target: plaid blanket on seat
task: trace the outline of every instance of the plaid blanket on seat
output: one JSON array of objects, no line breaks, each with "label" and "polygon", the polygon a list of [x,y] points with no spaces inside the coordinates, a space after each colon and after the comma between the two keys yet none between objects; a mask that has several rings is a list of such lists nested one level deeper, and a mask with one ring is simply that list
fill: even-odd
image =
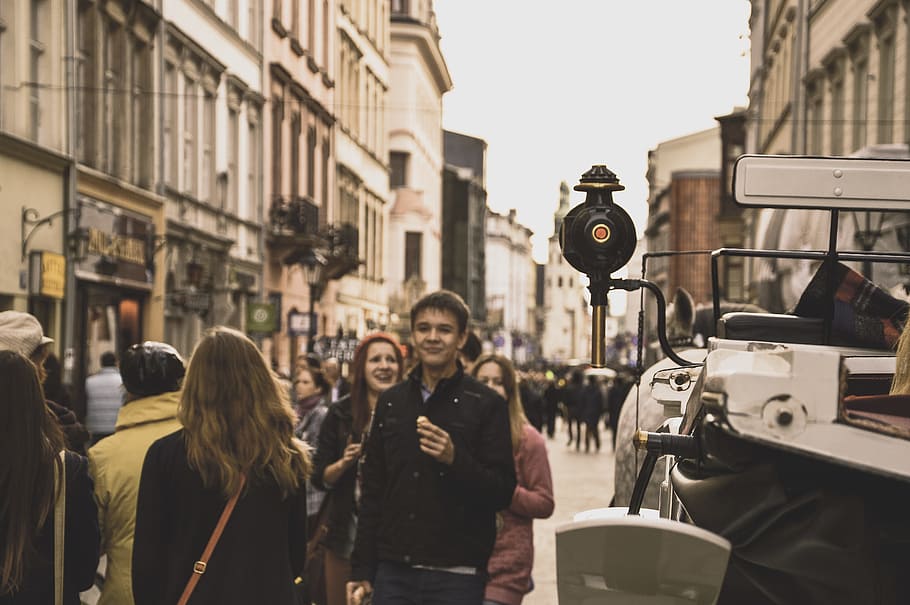
[{"label": "plaid blanket on seat", "polygon": [[[833,270],[835,283],[832,331],[832,344],[890,350],[895,348],[910,309],[910,304],[891,296],[887,291],[868,280],[864,276],[841,263],[837,263]],[[798,316],[824,318],[826,313],[826,305],[830,303],[828,296],[828,266],[823,263],[816,272],[792,313]]]}]

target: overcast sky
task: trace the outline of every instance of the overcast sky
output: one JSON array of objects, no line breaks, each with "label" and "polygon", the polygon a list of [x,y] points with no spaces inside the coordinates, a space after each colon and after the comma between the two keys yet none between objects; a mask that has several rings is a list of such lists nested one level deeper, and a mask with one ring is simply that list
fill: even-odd
[{"label": "overcast sky", "polygon": [[[513,0],[435,0],[443,53],[453,79],[454,89],[444,96],[443,127],[488,141],[487,172],[488,205],[499,213],[516,207],[519,221],[534,231],[534,257],[541,263],[546,257],[546,240],[552,233],[552,216],[558,204],[559,181],[566,180],[571,188],[592,164],[603,163],[615,172],[626,189],[613,197],[630,213],[641,234],[646,216],[647,184],[646,180],[647,152],[660,142],[716,126],[715,117],[747,105],[749,58],[749,0],[561,0],[547,4]],[[572,191],[572,205],[582,201],[584,194]]]}]

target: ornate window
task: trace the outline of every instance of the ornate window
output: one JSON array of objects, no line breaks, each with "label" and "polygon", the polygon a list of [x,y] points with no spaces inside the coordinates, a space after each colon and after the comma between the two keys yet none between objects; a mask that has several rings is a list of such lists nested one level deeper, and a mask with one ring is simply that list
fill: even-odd
[{"label": "ornate window", "polygon": [[869,68],[868,54],[869,36],[869,24],[859,24],[849,33],[845,40],[850,58],[851,72],[851,114],[852,130],[851,144],[854,151],[863,148],[867,143],[868,84]]}]

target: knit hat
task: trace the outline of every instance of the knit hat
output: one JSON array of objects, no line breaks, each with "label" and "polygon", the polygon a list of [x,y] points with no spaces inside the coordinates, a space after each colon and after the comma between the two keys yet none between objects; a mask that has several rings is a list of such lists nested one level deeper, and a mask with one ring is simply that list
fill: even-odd
[{"label": "knit hat", "polygon": [[54,340],[43,335],[43,330],[39,321],[32,314],[16,311],[2,311],[0,315],[0,350],[8,350],[15,351],[27,357],[31,356],[39,346],[52,342]]}]

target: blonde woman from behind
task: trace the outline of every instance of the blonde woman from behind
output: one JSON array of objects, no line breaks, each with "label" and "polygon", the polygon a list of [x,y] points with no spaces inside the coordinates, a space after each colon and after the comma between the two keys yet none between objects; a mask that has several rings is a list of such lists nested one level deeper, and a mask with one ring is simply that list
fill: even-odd
[{"label": "blonde woman from behind", "polygon": [[306,541],[306,507],[305,484],[312,466],[304,445],[292,435],[296,418],[287,395],[254,343],[240,331],[220,326],[208,330],[196,345],[185,376],[178,417],[184,428],[153,443],[144,461],[138,496],[132,572],[134,602],[138,605],[177,603],[230,497],[241,494],[192,595],[192,602],[226,605],[257,603],[296,605],[293,580],[304,568]]}]

